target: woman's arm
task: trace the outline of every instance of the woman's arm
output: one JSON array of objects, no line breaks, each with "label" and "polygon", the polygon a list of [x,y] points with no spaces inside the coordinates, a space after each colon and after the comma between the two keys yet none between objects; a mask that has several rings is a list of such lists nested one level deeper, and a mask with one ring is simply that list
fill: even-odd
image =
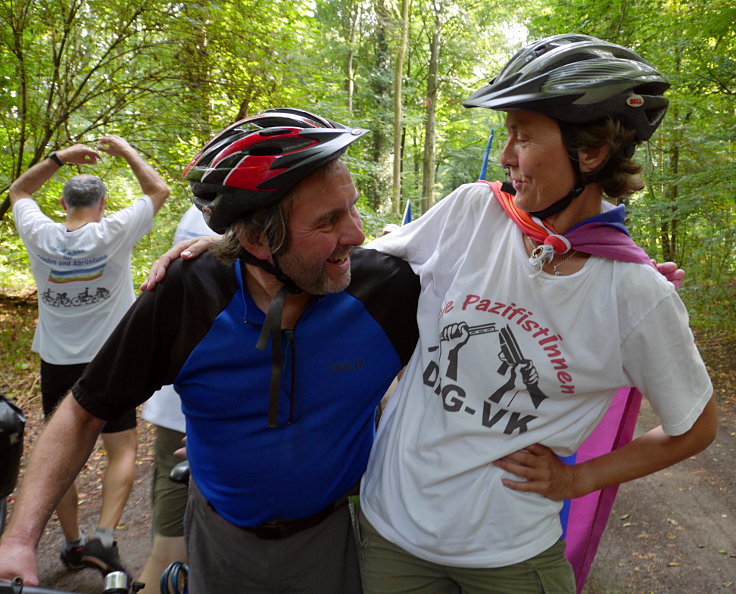
[{"label": "woman's arm", "polygon": [[678,436],[668,436],[661,426],[654,428],[626,445],[605,455],[574,465],[566,465],[548,448],[537,443],[495,462],[496,466],[520,477],[522,481],[503,479],[505,486],[517,491],[538,493],[554,500],[560,500],[576,498],[601,489],[633,480],[666,468],[702,451],[710,445],[715,438],[717,430],[717,409],[715,397],[711,397],[701,414],[689,430]]}]

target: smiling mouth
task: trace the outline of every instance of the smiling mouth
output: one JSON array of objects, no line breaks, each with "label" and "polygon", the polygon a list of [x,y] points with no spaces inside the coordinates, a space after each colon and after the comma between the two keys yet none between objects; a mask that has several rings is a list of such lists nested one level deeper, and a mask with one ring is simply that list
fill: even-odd
[{"label": "smiling mouth", "polygon": [[339,265],[345,263],[349,258],[350,254],[348,253],[343,256],[330,258],[326,261],[329,263],[333,264],[337,264]]}]

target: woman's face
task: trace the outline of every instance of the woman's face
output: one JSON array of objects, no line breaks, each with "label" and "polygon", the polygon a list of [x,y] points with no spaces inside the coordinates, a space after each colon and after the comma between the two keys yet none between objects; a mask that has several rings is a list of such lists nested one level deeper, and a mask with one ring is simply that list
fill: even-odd
[{"label": "woman's face", "polygon": [[532,212],[543,210],[568,194],[575,184],[575,176],[569,157],[562,140],[560,129],[556,121],[544,115],[526,111],[508,111],[506,119],[508,138],[501,155],[501,165],[508,170],[508,176],[516,191],[515,201],[518,207],[525,211]]}]

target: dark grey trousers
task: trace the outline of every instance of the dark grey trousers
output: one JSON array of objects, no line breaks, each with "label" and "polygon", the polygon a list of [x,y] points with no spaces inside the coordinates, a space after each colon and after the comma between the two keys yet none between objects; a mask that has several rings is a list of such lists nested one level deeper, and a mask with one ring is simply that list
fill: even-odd
[{"label": "dark grey trousers", "polygon": [[275,540],[263,540],[222,518],[207,502],[191,480],[185,522],[185,534],[190,563],[189,594],[362,594],[358,560],[348,507],[344,504],[318,525],[283,539]]}]

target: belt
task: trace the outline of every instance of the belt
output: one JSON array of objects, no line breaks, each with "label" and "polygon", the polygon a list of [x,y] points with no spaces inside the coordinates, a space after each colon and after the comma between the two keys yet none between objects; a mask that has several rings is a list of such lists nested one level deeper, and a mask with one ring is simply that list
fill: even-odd
[{"label": "belt", "polygon": [[257,538],[267,540],[274,540],[286,538],[292,535],[317,525],[323,521],[328,517],[336,510],[347,502],[347,497],[342,497],[319,512],[306,518],[293,520],[287,519],[277,518],[264,523],[258,526],[251,527],[241,526],[243,530],[253,533]]}]

